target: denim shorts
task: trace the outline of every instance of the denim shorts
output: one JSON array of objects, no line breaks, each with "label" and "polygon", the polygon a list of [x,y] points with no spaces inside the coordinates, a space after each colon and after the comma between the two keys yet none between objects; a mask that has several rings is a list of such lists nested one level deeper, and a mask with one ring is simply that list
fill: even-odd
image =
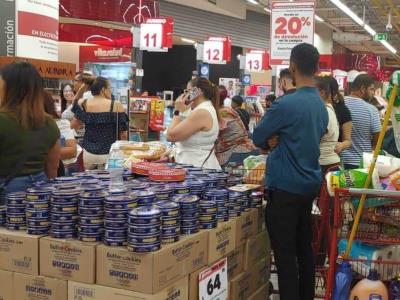
[{"label": "denim shorts", "polygon": [[3,192],[3,197],[1,194],[0,197],[0,205],[4,204],[5,198],[4,200],[4,195],[15,192],[24,191],[33,185],[33,183],[40,181],[47,181],[48,179],[45,173],[41,172],[36,174],[24,176],[16,177],[14,178],[8,183]]}]

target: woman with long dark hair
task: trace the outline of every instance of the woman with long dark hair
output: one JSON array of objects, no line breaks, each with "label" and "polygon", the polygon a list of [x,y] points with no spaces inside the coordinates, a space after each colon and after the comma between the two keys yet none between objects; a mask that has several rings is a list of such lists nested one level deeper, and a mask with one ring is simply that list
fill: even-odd
[{"label": "woman with long dark hair", "polygon": [[6,193],[18,191],[23,191],[37,181],[56,178],[60,155],[60,133],[54,120],[45,113],[42,79],[34,66],[26,62],[17,62],[5,66],[0,72],[0,188]]},{"label": "woman with long dark hair", "polygon": [[61,104],[61,113],[62,113],[68,109],[70,110],[72,107],[75,95],[73,85],[70,83],[63,83],[61,86],[60,92]]},{"label": "woman with long dark hair", "polygon": [[[55,101],[52,96],[49,92],[45,91],[44,100],[44,105],[46,113],[52,117],[56,123],[60,131],[61,137],[61,150],[60,163],[58,171],[58,176],[64,176],[69,173],[78,171],[75,165],[77,153],[77,143],[75,139],[74,134],[69,121],[64,119],[61,119],[59,115],[56,110]],[[69,170],[72,172],[67,172]]]},{"label": "woman with long dark hair", "polygon": [[94,98],[86,99],[80,99],[74,106],[72,110],[75,114],[75,116],[81,123],[85,125],[85,132],[82,145],[83,151],[83,159],[84,165],[87,170],[93,169],[100,165],[104,165],[107,161],[111,145],[117,140],[127,140],[128,119],[124,108],[120,102],[115,102],[112,98],[112,90],[110,82],[105,77],[97,77],[89,88]]},{"label": "woman with long dark hair", "polygon": [[177,163],[191,164],[197,167],[203,167],[209,169],[221,169],[215,153],[215,143],[218,137],[219,131],[219,123],[218,108],[220,107],[218,86],[214,85],[208,80],[204,78],[198,77],[188,82],[186,91],[175,101],[175,107],[174,116],[167,132],[167,140],[177,143],[175,159]]}]

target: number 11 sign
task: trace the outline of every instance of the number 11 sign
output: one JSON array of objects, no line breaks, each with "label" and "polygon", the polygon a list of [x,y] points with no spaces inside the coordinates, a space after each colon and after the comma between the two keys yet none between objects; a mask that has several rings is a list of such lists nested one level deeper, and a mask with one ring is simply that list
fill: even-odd
[{"label": "number 11 sign", "polygon": [[150,51],[158,51],[162,52],[167,50],[172,47],[172,42],[173,26],[174,22],[172,18],[166,17],[168,18],[158,18],[148,19],[143,23],[141,24],[140,31],[140,49]]},{"label": "number 11 sign", "polygon": [[228,300],[228,288],[227,265],[227,259],[225,258],[199,274],[199,300]]},{"label": "number 11 sign", "polygon": [[210,37],[204,42],[203,55],[203,62],[211,64],[225,64],[230,61],[231,57],[231,41],[229,37]]}]

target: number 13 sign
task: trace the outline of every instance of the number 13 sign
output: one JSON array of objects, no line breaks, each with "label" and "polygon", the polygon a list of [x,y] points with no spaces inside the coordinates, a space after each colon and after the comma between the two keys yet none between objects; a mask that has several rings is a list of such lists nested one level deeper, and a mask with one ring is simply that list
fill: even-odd
[{"label": "number 13 sign", "polygon": [[252,50],[246,54],[246,65],[245,70],[248,71],[254,72],[258,72],[269,69],[269,55],[267,51],[259,50]]},{"label": "number 13 sign", "polygon": [[210,37],[204,43],[203,58],[203,62],[211,64],[225,64],[231,60],[231,41],[229,37]]},{"label": "number 13 sign", "polygon": [[172,42],[173,26],[174,22],[172,18],[166,17],[168,18],[158,18],[148,19],[143,23],[141,24],[140,33],[140,49],[150,51],[167,51],[167,49],[172,47]]},{"label": "number 13 sign", "polygon": [[227,265],[227,259],[225,258],[199,274],[199,300],[228,300],[228,288]]}]

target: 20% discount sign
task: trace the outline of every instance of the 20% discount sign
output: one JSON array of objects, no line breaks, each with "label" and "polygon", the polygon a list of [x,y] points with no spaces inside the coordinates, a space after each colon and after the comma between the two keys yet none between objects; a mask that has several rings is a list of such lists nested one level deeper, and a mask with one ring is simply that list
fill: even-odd
[{"label": "20% discount sign", "polygon": [[225,258],[199,274],[199,300],[228,300],[228,287],[227,264],[227,259]]},{"label": "20% discount sign", "polygon": [[290,18],[282,17],[278,17],[275,22],[277,25],[275,32],[277,34],[283,34],[281,35],[289,34],[296,35],[300,33],[303,29],[304,26],[311,26],[311,22],[309,17],[288,17]]}]

